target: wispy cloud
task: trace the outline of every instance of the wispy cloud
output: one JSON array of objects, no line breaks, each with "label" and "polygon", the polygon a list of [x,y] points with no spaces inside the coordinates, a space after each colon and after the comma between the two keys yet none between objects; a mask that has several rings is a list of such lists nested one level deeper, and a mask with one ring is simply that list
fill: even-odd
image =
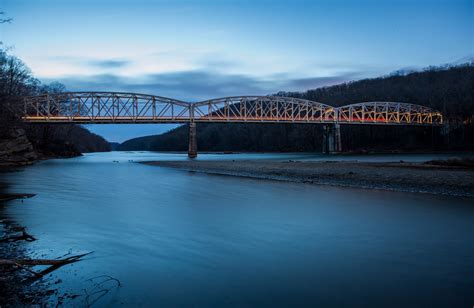
[{"label": "wispy cloud", "polygon": [[112,69],[121,68],[128,65],[133,63],[133,61],[129,59],[101,59],[85,57],[77,56],[51,56],[47,59],[52,61],[76,65],[93,67],[99,69]]},{"label": "wispy cloud", "polygon": [[348,74],[334,76],[322,77],[303,78],[297,79],[292,79],[288,80],[288,88],[299,90],[315,89],[321,87],[335,85],[356,79],[361,76],[354,73],[346,73]]},{"label": "wispy cloud", "polygon": [[131,61],[127,60],[91,60],[89,61],[84,61],[84,63],[101,68],[120,68],[125,66],[131,63]]},{"label": "wispy cloud", "polygon": [[[177,72],[151,74],[132,77],[125,77],[113,74],[107,74],[88,76],[68,76],[57,80],[65,84],[68,90],[81,91],[122,91],[152,94],[180,99],[187,101],[197,101],[217,97],[240,95],[265,95],[282,91],[299,91],[346,82],[352,80],[357,79],[358,73],[348,73],[336,76],[304,78],[291,78],[285,74],[281,74],[265,78],[246,75],[216,73],[215,71],[201,70],[192,70]],[[46,83],[52,79],[44,79]]]}]

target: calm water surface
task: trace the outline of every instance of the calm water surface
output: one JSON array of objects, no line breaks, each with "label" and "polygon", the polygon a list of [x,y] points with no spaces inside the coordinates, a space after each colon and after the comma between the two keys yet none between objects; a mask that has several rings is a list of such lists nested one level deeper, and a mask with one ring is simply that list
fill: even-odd
[{"label": "calm water surface", "polygon": [[[136,161],[164,159],[187,159],[185,154],[165,154],[146,152],[113,152],[87,155],[77,158],[45,161],[16,173],[0,174],[0,182],[8,183],[11,192],[37,193],[34,198],[9,202],[3,213],[25,227],[39,239],[27,244],[33,252],[32,257],[55,258],[67,253],[95,252],[83,261],[60,269],[48,278],[51,282],[61,279],[60,293],[90,294],[97,290],[90,278],[105,274],[119,279],[123,286],[116,289],[110,280],[103,287],[111,290],[94,304],[101,306],[133,305],[138,306],[299,306],[372,306],[473,307],[474,301],[474,200],[427,195],[341,188],[208,175],[137,164]],[[339,159],[385,161],[421,161],[436,158],[428,155],[318,156],[303,154],[244,154],[226,155],[204,154],[198,159],[246,159],[250,158],[320,160]],[[84,305],[84,295],[71,302],[76,305]]]}]

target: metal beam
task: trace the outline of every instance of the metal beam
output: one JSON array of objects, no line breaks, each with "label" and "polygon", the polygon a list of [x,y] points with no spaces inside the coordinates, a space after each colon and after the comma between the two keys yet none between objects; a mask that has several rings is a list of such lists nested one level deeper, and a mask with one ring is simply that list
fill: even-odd
[{"label": "metal beam", "polygon": [[23,120],[32,123],[95,123],[99,124],[116,123],[178,123],[201,122],[250,122],[283,123],[360,124],[381,125],[443,125],[443,118],[440,112],[424,106],[406,103],[394,102],[367,102],[336,107],[304,99],[268,96],[243,96],[218,98],[195,103],[188,103],[170,98],[144,94],[115,92],[65,92],[67,93],[49,94],[25,98]]}]

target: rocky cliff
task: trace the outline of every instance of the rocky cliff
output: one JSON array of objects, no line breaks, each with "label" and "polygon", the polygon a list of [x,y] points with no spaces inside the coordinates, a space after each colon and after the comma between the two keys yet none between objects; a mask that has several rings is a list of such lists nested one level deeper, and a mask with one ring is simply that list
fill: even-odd
[{"label": "rocky cliff", "polygon": [[111,150],[110,144],[103,138],[90,132],[86,129],[82,127],[74,125],[56,125],[32,126],[19,124],[17,125],[5,126],[0,124],[0,167],[19,166],[31,164],[39,160],[53,158],[63,158],[79,156],[87,152],[102,152]]},{"label": "rocky cliff", "polygon": [[20,128],[10,128],[0,132],[0,166],[11,166],[26,165],[30,164],[34,162],[38,159],[38,155],[33,146],[27,137],[24,130]]}]

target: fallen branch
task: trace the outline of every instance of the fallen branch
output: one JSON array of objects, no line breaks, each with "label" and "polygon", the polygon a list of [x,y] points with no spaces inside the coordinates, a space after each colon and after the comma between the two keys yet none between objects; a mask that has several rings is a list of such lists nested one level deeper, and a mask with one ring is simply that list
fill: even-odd
[{"label": "fallen branch", "polygon": [[[17,263],[24,265],[30,265],[34,266],[39,265],[62,265],[75,262],[79,260],[81,258],[87,255],[93,253],[91,252],[83,254],[77,255],[62,259],[30,259],[16,260],[16,264]],[[1,265],[1,261],[0,259],[0,263]]]},{"label": "fallen branch", "polygon": [[[73,263],[79,261],[83,257],[87,255],[93,253],[88,251],[88,253],[77,255],[71,256],[67,258],[61,259],[20,259],[16,260],[4,259],[0,259],[0,266],[11,266],[22,269],[34,275],[33,281],[38,279],[51,272],[65,265]],[[30,266],[50,266],[44,270],[38,272],[32,270],[27,267]]]},{"label": "fallen branch", "polygon": [[38,279],[42,277],[42,275],[41,275],[35,271],[32,270],[27,267],[17,263],[14,263],[15,266],[28,272],[32,274],[37,278],[38,278]]}]

